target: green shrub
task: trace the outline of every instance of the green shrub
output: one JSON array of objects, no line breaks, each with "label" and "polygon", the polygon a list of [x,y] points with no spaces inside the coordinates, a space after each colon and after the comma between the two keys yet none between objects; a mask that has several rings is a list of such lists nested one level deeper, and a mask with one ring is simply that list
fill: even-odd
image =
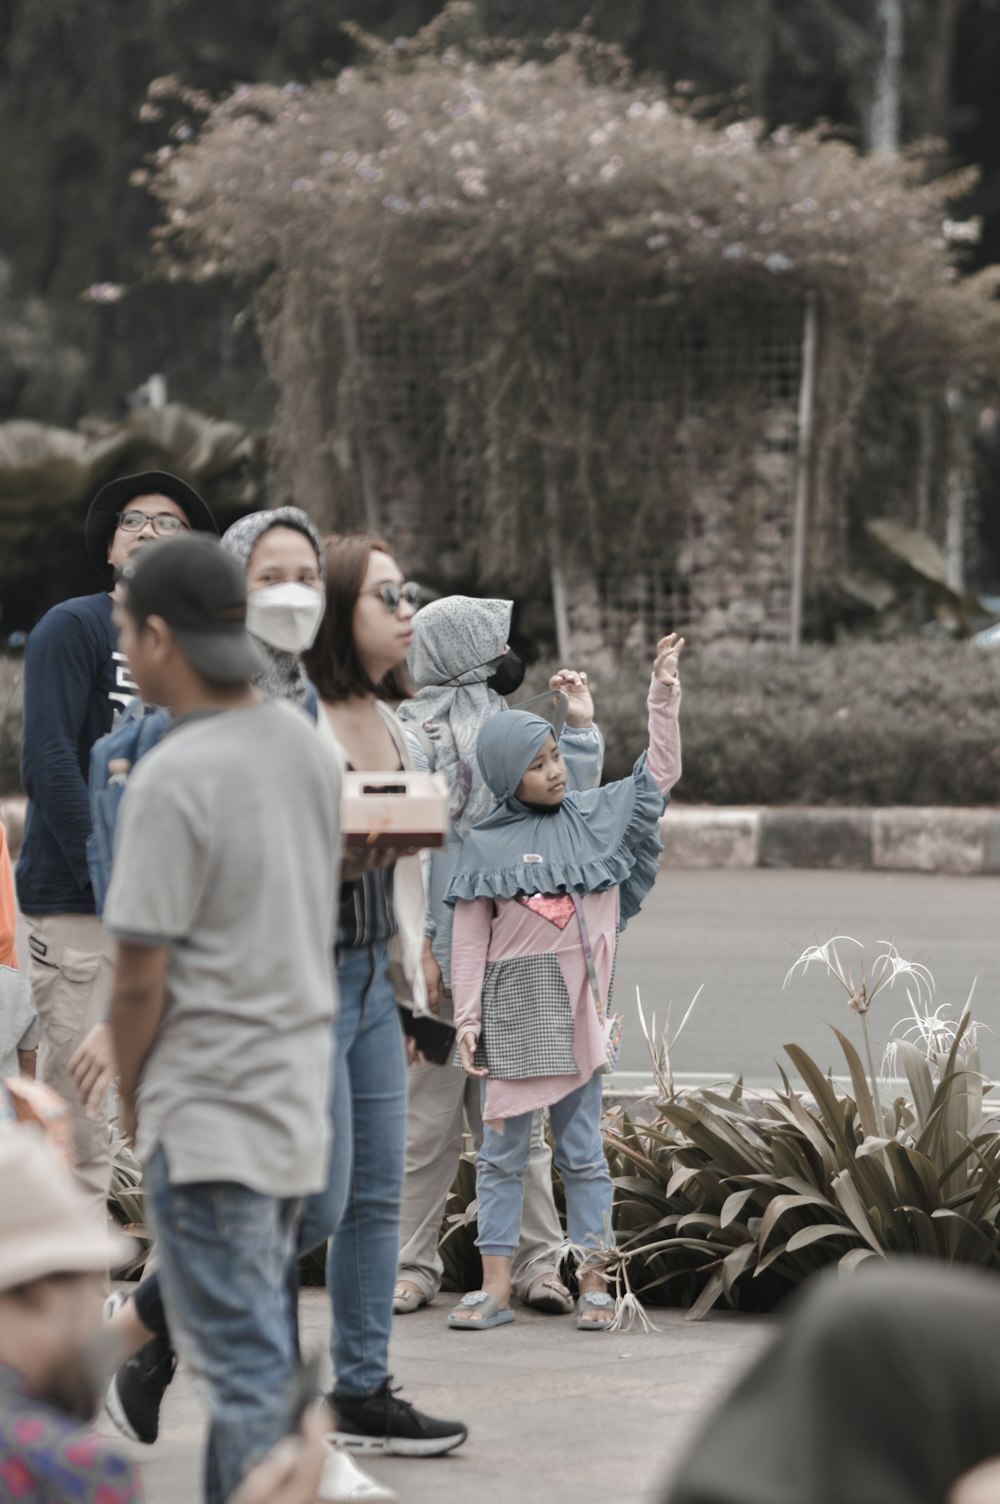
[{"label": "green shrub", "polygon": [[[676,794],[685,802],[719,804],[971,805],[1000,803],[1000,653],[967,644],[912,640],[896,643],[872,642],[806,647],[797,654],[758,647],[736,655],[690,652],[681,662],[684,698],[681,716],[684,772]],[[596,681],[597,715],[607,742],[606,777],[624,777],[646,742],[645,705],[648,664],[632,661],[610,682]],[[532,686],[548,675],[540,665],[532,671]]]},{"label": "green shrub", "polygon": [[[806,647],[798,655],[756,648],[739,655],[690,654],[682,661],[684,773],[677,794],[685,803],[738,804],[976,805],[1000,803],[1000,653],[965,644],[909,642]],[[617,676],[596,680],[597,714],[607,742],[606,777],[625,777],[645,743],[645,698],[648,664],[627,662]],[[19,791],[23,658],[0,656],[0,796]],[[534,667],[524,690],[526,696],[545,681],[551,666]]]}]

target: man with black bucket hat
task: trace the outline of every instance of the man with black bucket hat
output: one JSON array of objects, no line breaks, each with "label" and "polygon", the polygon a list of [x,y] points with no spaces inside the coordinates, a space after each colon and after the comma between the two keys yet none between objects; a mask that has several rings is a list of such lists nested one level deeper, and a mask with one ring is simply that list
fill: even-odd
[{"label": "man with black bucket hat", "polygon": [[115,713],[136,694],[112,621],[112,578],[138,551],[157,539],[182,538],[193,530],[218,534],[210,509],[190,485],[167,472],[149,471],[112,480],[93,497],[85,523],[86,550],[108,583],[106,589],[53,606],[30,633],[25,657],[22,780],[29,799],[24,841],[16,873],[19,904],[27,918],[31,982],[41,1027],[38,1074],[68,1100],[73,1113],[77,1179],[100,1220],[104,1220],[111,1169],[107,1121],[87,1117],[70,1075],[70,1061],[82,1046],[98,1056],[109,1048],[105,1017],[110,989],[110,945],[96,916],[85,851],[91,824],[88,778],[91,747],[112,728]]},{"label": "man with black bucket hat", "polygon": [[172,1342],[204,1385],[211,1409],[204,1492],[208,1504],[220,1504],[291,1426],[297,1343],[286,1278],[294,1259],[301,1198],[325,1185],[329,1145],[327,1101],[336,989],[334,946],[340,871],[340,768],[301,710],[261,696],[250,681],[264,666],[246,626],[246,581],[242,565],[210,538],[186,537],[170,546],[155,546],[125,565],[116,615],[122,647],[143,700],[167,707],[174,719],[166,734],[129,772],[117,824],[114,865],[103,918],[117,945],[111,1018],[124,1132],[135,1134],[160,1261],[159,1276]]}]

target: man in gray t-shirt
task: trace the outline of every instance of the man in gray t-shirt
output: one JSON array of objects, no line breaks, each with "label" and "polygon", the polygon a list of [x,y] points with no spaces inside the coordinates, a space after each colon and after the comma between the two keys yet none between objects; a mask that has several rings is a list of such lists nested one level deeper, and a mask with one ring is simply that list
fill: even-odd
[{"label": "man in gray t-shirt", "polygon": [[136,1131],[161,1262],[161,1283],[172,1340],[208,1388],[212,1414],[204,1489],[208,1504],[223,1504],[244,1474],[288,1429],[296,1346],[286,1288],[301,1196],[325,1184],[329,1134],[326,1116],[335,992],[334,921],[339,884],[339,769],[305,715],[287,705],[262,701],[248,680],[260,665],[245,626],[245,578],[239,565],[210,540],[193,537],[151,547],[125,570],[120,641],[144,700],[170,708],[176,723],[130,774],[117,827],[114,870],[103,917],[118,946],[111,1021],[120,1073],[123,1125]]}]

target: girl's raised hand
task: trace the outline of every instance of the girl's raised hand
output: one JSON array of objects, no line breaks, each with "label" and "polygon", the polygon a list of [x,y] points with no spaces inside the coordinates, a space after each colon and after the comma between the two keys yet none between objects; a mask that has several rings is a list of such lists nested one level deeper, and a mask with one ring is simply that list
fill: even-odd
[{"label": "girl's raised hand", "polygon": [[569,702],[567,712],[567,725],[576,728],[585,728],[592,725],[594,717],[594,705],[587,674],[582,672],[566,669],[561,669],[549,679],[549,690],[560,691],[566,694]]},{"label": "girl's raised hand", "polygon": [[653,670],[653,675],[658,682],[667,687],[679,685],[678,669],[679,659],[686,640],[672,632],[658,641]]}]

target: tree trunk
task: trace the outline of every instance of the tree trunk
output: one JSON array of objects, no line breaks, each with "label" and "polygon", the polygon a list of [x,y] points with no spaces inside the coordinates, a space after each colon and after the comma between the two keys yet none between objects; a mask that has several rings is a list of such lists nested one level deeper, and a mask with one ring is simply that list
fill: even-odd
[{"label": "tree trunk", "polygon": [[365,416],[364,370],[359,348],[355,318],[346,296],[341,298],[341,322],[349,372],[352,446],[357,469],[366,527],[369,531],[377,534],[381,528],[379,505],[370,457]]},{"label": "tree trunk", "polygon": [[951,108],[951,87],[954,53],[955,26],[961,0],[937,0],[928,43],[921,134],[946,140],[949,132]]}]

